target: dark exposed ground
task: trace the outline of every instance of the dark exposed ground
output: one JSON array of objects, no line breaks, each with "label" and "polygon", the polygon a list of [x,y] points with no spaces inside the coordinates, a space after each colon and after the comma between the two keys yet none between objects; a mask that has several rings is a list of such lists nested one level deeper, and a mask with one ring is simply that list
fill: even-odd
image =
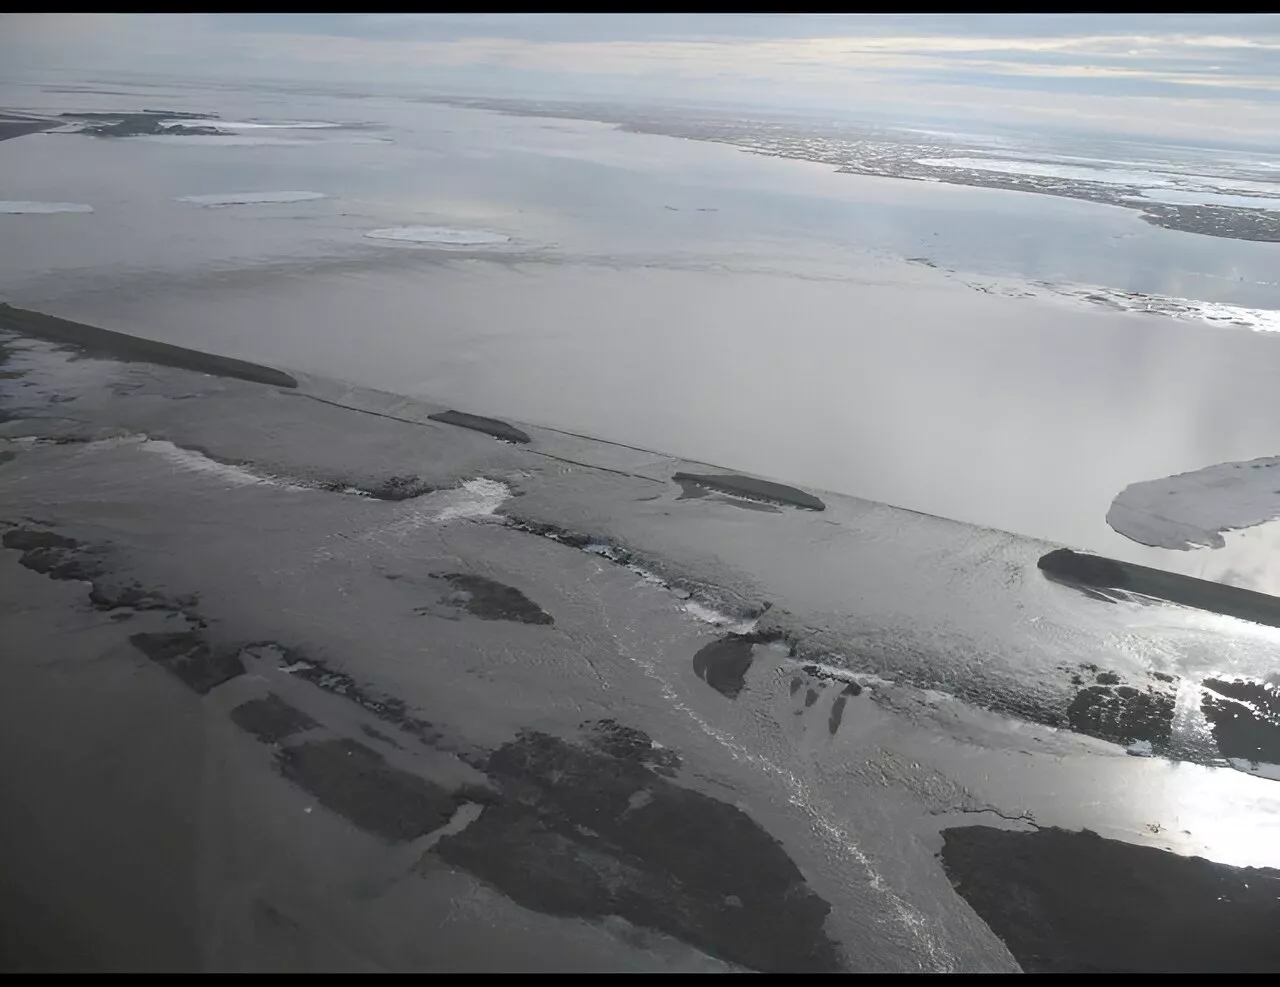
[{"label": "dark exposed ground", "polygon": [[297,387],[297,381],[289,375],[276,370],[232,358],[214,355],[162,342],[89,326],[26,310],[0,303],[0,329],[73,347],[87,355],[99,355],[122,361],[133,360],[290,388]]},{"label": "dark exposed ground", "polygon": [[482,432],[503,440],[521,444],[531,442],[527,433],[501,420],[450,410],[442,412],[436,413],[427,416],[432,420],[467,428]]},{"label": "dark exposed ground", "polygon": [[[1175,692],[1171,689],[1148,686],[1144,689],[1120,683],[1096,684],[1084,686],[1067,709],[1067,723],[1077,732],[1127,745],[1139,741],[1146,741],[1163,748],[1169,741],[1175,710]],[[1116,676],[1103,673],[1098,681]]]},{"label": "dark exposed ground", "polygon": [[176,676],[196,692],[203,695],[212,689],[244,673],[244,664],[235,652],[212,648],[196,634],[191,632],[141,633],[130,636],[130,641],[147,657]]},{"label": "dark exposed ground", "polygon": [[696,674],[715,690],[730,699],[736,699],[745,685],[746,675],[752,663],[755,640],[751,635],[730,634],[701,648],[693,657],[693,667]]},{"label": "dark exposed ground", "polygon": [[279,755],[281,773],[288,779],[318,798],[321,804],[351,821],[360,828],[394,842],[412,840],[446,824],[455,810],[455,800],[448,792],[414,774],[389,766],[381,755],[364,744],[348,739],[309,742],[286,748]]},{"label": "dark exposed ground", "polygon": [[235,724],[266,743],[276,743],[291,735],[318,725],[311,717],[287,703],[273,692],[264,697],[251,700],[233,709],[230,715]]},{"label": "dark exposed ground", "polygon": [[679,472],[672,478],[688,491],[688,486],[703,487],[745,497],[771,501],[815,511],[825,511],[824,503],[815,496],[786,485],[737,474],[694,474]]},{"label": "dark exposed ground", "polygon": [[50,129],[57,125],[49,121],[24,119],[0,114],[0,141],[9,140]]},{"label": "dark exposed ground", "polygon": [[1016,832],[976,826],[945,829],[942,860],[957,890],[1006,943],[1026,972],[1137,973],[1245,972],[1275,973],[1280,967],[1280,871],[1237,868],[1101,838],[1094,833],[1046,829],[1035,832]]},{"label": "dark exposed ground", "polygon": [[636,924],[663,930],[725,959],[760,971],[835,972],[843,965],[822,924],[830,906],[809,890],[798,870],[779,845],[736,808],[673,784],[632,759],[616,758],[533,731],[492,753],[485,768],[504,798],[460,834],[442,839],[435,851],[446,861],[462,866],[529,907],[562,915],[618,914]]},{"label": "dark exposed ground", "polygon": [[1202,709],[1210,724],[1219,749],[1223,756],[1258,763],[1280,764],[1280,692],[1275,683],[1238,679],[1232,681],[1209,679],[1202,683],[1206,691],[1202,701]]},{"label": "dark exposed ground", "polygon": [[1280,626],[1280,598],[1220,583],[1074,551],[1063,548],[1048,553],[1039,560],[1039,567],[1048,578],[1093,589],[1116,589],[1271,626]]},{"label": "dark exposed ground", "polygon": [[450,585],[460,597],[459,603],[469,614],[488,620],[506,620],[529,624],[554,625],[554,618],[517,589],[478,575],[462,573],[446,573],[439,577]]}]

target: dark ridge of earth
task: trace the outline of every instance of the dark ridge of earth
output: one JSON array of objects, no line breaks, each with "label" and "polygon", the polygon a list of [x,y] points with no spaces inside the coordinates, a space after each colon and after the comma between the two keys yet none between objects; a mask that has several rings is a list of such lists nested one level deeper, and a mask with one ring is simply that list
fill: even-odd
[{"label": "dark ridge of earth", "polygon": [[447,582],[461,598],[457,603],[470,614],[485,620],[505,620],[528,624],[554,625],[554,618],[519,590],[483,576],[463,573],[446,573],[439,577]]},{"label": "dark ridge of earth", "polygon": [[825,504],[815,496],[789,486],[769,481],[737,474],[693,474],[678,471],[672,478],[685,489],[686,497],[689,493],[687,485],[691,484],[745,497],[763,499],[814,511],[825,511]]},{"label": "dark ridge of earth", "polygon": [[0,303],[0,329],[73,347],[90,356],[98,356],[123,362],[144,362],[287,388],[297,388],[297,380],[284,372],[264,366],[119,332],[97,328]]},{"label": "dark ridge of earth", "polygon": [[0,142],[47,130],[55,126],[55,123],[48,121],[19,119],[0,116]]},{"label": "dark ridge of earth", "polygon": [[430,420],[479,431],[503,440],[520,444],[527,444],[532,440],[526,433],[504,421],[451,410],[428,415]]},{"label": "dark ridge of earth", "polygon": [[1280,966],[1280,871],[1230,866],[1147,847],[1105,839],[1089,831],[1074,832],[1051,828],[1028,833],[977,826],[945,829],[941,859],[956,890],[1004,942],[1026,973],[1256,972],[1275,973]]},{"label": "dark ridge of earth", "polygon": [[296,733],[318,726],[317,722],[309,716],[286,702],[274,693],[269,693],[264,697],[248,701],[234,708],[230,714],[232,721],[239,727],[265,743],[274,744]]},{"label": "dark ridge of earth", "polygon": [[753,649],[758,640],[755,635],[729,634],[700,648],[694,655],[692,662],[695,674],[714,689],[730,699],[736,699],[744,688],[746,675],[753,661]]},{"label": "dark ridge of earth", "polygon": [[360,828],[392,842],[411,840],[446,825],[456,809],[455,797],[444,788],[416,775],[391,766],[378,752],[354,740],[339,738],[305,743],[283,749],[278,756],[279,769],[286,778],[316,797],[322,805],[347,819]]},{"label": "dark ridge of earth", "polygon": [[1038,565],[1048,578],[1074,586],[1096,589],[1117,589],[1177,604],[1280,628],[1280,598],[1224,584],[1062,548],[1049,552],[1040,558]]},{"label": "dark ridge of earth", "polygon": [[1097,674],[1096,683],[1082,687],[1067,708],[1067,722],[1072,731],[1125,745],[1140,741],[1147,741],[1157,748],[1164,748],[1169,743],[1175,713],[1176,687],[1161,685],[1140,689],[1123,681],[1115,673],[1103,671]]},{"label": "dark ridge of earth", "polygon": [[1241,679],[1232,680],[1208,679],[1202,683],[1206,691],[1203,697],[1201,708],[1209,722],[1220,752],[1225,757],[1242,759],[1255,763],[1280,764],[1280,691],[1275,684]]},{"label": "dark ridge of earth", "polygon": [[198,694],[205,695],[214,688],[246,672],[238,653],[210,647],[194,630],[168,633],[140,633],[132,635],[129,640],[136,648],[153,661],[163,667]]},{"label": "dark ridge of earth", "polygon": [[[663,931],[713,955],[761,972],[837,972],[843,968],[839,952],[823,927],[830,905],[808,888],[799,870],[777,841],[738,808],[669,781],[635,757],[617,757],[538,732],[526,732],[490,754],[484,769],[502,796],[463,831],[441,839],[432,851],[446,862],[465,869],[527,908],[555,915],[588,918],[618,915],[634,924]],[[627,751],[637,748],[639,732],[631,730]]]}]

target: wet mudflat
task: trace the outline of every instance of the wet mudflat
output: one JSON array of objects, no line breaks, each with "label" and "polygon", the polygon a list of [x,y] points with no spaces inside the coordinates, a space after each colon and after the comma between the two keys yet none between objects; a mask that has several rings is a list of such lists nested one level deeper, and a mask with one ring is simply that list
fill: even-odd
[{"label": "wet mudflat", "polygon": [[[975,581],[984,600],[1014,599],[1070,645],[1053,651],[1019,623],[998,622],[1016,649],[985,648],[981,610],[951,616],[944,593],[899,617],[869,583],[848,583],[829,560],[852,556],[899,592],[896,562],[928,520],[897,520],[887,544],[838,497],[806,511],[768,496],[775,511],[747,512],[716,497],[760,497],[761,489],[689,497],[680,463],[522,428],[527,444],[398,409],[396,418],[371,414],[377,396],[346,394],[347,407],[303,400],[239,375],[83,359],[18,338],[0,387],[2,528],[0,627],[13,652],[0,718],[12,758],[0,780],[20,808],[4,822],[12,876],[0,908],[15,920],[0,957],[6,969],[697,970],[1052,970],[1275,969],[1275,955],[1246,937],[1275,922],[1273,872],[1229,867],[1224,858],[1273,865],[1280,787],[1242,770],[1125,756],[1126,744],[1185,751],[1189,715],[1223,757],[1266,762],[1274,711],[1263,662],[1246,676],[1140,666],[1116,645],[1134,604],[1090,599],[1042,578],[1035,543],[961,571],[954,543],[920,577]],[[418,476],[424,488],[406,497],[360,495],[388,477]],[[66,810],[89,792],[108,851]],[[963,677],[994,702],[975,705],[939,690]],[[128,871],[142,873],[129,907],[105,907]],[[1156,915],[1139,936],[1119,937],[1124,915]],[[822,567],[820,582],[787,583],[798,563]],[[1247,650],[1244,635],[1195,638]],[[158,934],[166,945],[149,960],[144,943]],[[1230,703],[1254,715],[1243,730]]]}]

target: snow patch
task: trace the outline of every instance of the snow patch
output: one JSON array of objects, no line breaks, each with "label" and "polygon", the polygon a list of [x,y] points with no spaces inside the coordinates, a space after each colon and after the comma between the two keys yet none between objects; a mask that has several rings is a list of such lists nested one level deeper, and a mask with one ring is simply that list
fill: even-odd
[{"label": "snow patch", "polygon": [[222,206],[244,204],[279,203],[290,203],[327,198],[325,193],[306,191],[269,191],[267,192],[248,192],[217,194],[203,194],[178,197],[178,201],[186,202],[203,206]]},{"label": "snow patch", "polygon": [[694,601],[688,601],[682,605],[681,609],[698,620],[734,634],[748,634],[755,630],[758,623],[758,619],[741,620]]},{"label": "snow patch", "polygon": [[0,200],[0,214],[41,214],[64,213],[90,213],[94,211],[92,206],[84,204],[59,202],[19,201],[9,200]]},{"label": "snow patch", "polygon": [[431,502],[434,520],[440,522],[493,515],[499,506],[511,496],[511,489],[505,483],[484,478],[478,478],[464,482],[459,488],[432,493],[425,499]]},{"label": "snow patch", "polygon": [[474,478],[452,489],[439,490],[396,504],[396,512],[390,521],[367,530],[362,537],[366,540],[384,542],[406,540],[423,528],[465,519],[478,519],[492,516],[511,495],[511,490],[506,483],[485,478]]},{"label": "snow patch", "polygon": [[166,440],[145,439],[138,445],[144,451],[161,456],[182,470],[214,476],[234,486],[267,485],[296,491],[310,489],[273,475],[256,471],[240,465],[221,463],[197,451],[182,448]]},{"label": "snow patch", "polygon": [[1280,517],[1280,456],[1241,462],[1230,462],[1164,478],[1134,483],[1124,489],[1113,501],[1105,519],[1112,529],[1138,543],[1159,548],[1185,550],[1197,547],[1222,548],[1225,544],[1223,532],[1256,526]]},{"label": "snow patch", "polygon": [[413,226],[409,227],[388,228],[372,230],[364,234],[368,238],[407,242],[455,246],[476,245],[487,245],[509,243],[512,238],[503,234],[485,230],[473,230],[431,226]]}]

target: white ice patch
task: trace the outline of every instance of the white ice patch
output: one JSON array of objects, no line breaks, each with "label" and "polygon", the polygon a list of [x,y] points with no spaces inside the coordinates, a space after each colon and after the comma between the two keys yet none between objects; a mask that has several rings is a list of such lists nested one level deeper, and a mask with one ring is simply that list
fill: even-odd
[{"label": "white ice patch", "polygon": [[185,471],[205,474],[222,480],[234,486],[268,485],[291,490],[305,490],[309,488],[292,483],[287,480],[238,465],[220,463],[196,451],[182,448],[166,440],[144,439],[139,446],[144,451],[161,456],[177,467]]},{"label": "white ice patch", "polygon": [[1116,532],[1141,544],[1160,548],[1186,550],[1196,547],[1222,548],[1225,544],[1223,532],[1256,526],[1280,518],[1280,456],[1241,462],[1230,462],[1168,477],[1131,484],[1115,498],[1107,514],[1107,522]]},{"label": "white ice patch", "polygon": [[492,516],[511,495],[511,490],[505,483],[485,478],[476,478],[466,481],[456,488],[437,491],[397,504],[393,519],[368,530],[362,536],[364,540],[383,542],[402,541],[424,527],[443,524],[462,519],[476,519]]},{"label": "white ice patch", "polygon": [[368,238],[407,242],[454,246],[477,245],[488,245],[509,243],[512,238],[503,234],[485,230],[474,230],[429,226],[405,227],[377,229],[364,234]]},{"label": "white ice patch", "polygon": [[1128,753],[1134,756],[1149,757],[1153,755],[1153,747],[1151,741],[1147,740],[1139,740],[1130,744],[1126,749]]},{"label": "white ice patch", "polygon": [[59,202],[19,201],[7,200],[0,200],[0,214],[41,214],[64,213],[90,213],[94,211],[92,206],[84,204]]},{"label": "white ice patch", "polygon": [[511,496],[511,489],[503,482],[482,478],[477,478],[463,483],[460,487],[430,494],[424,501],[430,501],[433,520],[441,522],[462,518],[473,518],[493,515],[499,506]]},{"label": "white ice patch", "polygon": [[694,601],[688,601],[681,606],[682,610],[700,621],[735,634],[748,634],[755,630],[759,620],[741,620]]},{"label": "white ice patch", "polygon": [[178,201],[186,202],[203,206],[224,206],[244,204],[291,203],[327,198],[325,193],[306,191],[269,191],[267,192],[243,192],[237,193],[192,195],[179,197]]}]

